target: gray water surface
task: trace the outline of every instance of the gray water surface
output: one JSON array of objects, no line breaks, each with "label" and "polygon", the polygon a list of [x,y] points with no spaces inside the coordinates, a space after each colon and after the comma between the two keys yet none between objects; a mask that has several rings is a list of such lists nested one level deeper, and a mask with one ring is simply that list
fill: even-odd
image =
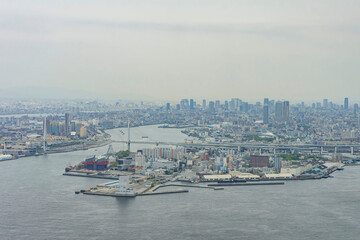
[{"label": "gray water surface", "polygon": [[[221,191],[215,191],[207,189],[189,189],[188,193],[136,197],[132,199],[128,199],[83,195],[75,195],[74,191],[106,182],[107,180],[62,176],[66,164],[82,161],[87,155],[104,153],[108,147],[102,147],[97,150],[93,149],[82,151],[24,158],[12,161],[0,162],[0,239],[139,239],[290,239],[360,239],[360,182],[359,177],[360,167],[346,167],[344,171],[334,173],[334,178],[310,181],[298,181],[288,182],[284,185],[245,187],[228,187]],[[135,128],[132,132],[134,138],[148,134],[149,138],[173,141],[181,141],[185,136],[176,129],[159,129],[155,126]],[[114,138],[122,138],[122,135],[116,136],[117,130],[110,130]],[[126,146],[119,144],[115,149]],[[132,150],[137,150],[135,144]]]}]

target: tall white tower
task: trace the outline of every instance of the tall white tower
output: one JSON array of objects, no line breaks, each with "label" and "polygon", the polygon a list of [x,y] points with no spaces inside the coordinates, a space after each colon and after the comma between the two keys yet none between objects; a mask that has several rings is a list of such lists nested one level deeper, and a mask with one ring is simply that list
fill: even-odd
[{"label": "tall white tower", "polygon": [[135,191],[131,188],[129,188],[129,176],[127,175],[125,176],[119,176],[119,182],[116,188],[115,194],[118,196],[127,197],[134,197],[136,196]]},{"label": "tall white tower", "polygon": [[130,121],[128,118],[128,140],[127,145],[128,143],[128,149],[127,149],[130,153]]}]

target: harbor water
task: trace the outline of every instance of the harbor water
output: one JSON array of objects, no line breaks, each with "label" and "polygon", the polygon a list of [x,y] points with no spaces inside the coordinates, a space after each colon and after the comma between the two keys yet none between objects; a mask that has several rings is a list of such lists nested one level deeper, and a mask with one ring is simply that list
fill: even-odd
[{"label": "harbor water", "polygon": [[[0,239],[88,239],[126,239],[130,240],[155,239],[271,239],[302,239],[354,239],[360,239],[360,167],[346,167],[344,171],[335,172],[332,178],[310,181],[290,181],[283,185],[258,186],[254,187],[225,187],[224,191],[190,188],[188,193],[148,196],[132,198],[117,198],[74,194],[75,191],[106,182],[104,179],[83,178],[63,176],[64,168],[69,164],[78,163],[89,155],[106,153],[107,146],[96,149],[24,158],[11,161],[0,162]],[[187,137],[177,129],[161,129],[156,126],[147,126],[131,129],[132,140],[138,140],[144,136],[148,136],[148,141],[165,141],[178,142]],[[127,129],[114,129],[108,131],[116,140],[126,140]],[[115,150],[126,149],[126,144],[112,144]],[[133,151],[150,145],[131,145]]]}]

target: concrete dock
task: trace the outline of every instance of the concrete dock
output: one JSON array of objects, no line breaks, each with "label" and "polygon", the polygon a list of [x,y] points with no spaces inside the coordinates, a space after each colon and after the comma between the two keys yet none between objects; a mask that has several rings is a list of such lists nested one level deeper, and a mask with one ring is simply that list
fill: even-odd
[{"label": "concrete dock", "polygon": [[[165,191],[154,192],[158,189],[162,187],[165,187],[165,185],[160,184],[149,188],[140,188],[136,191],[134,196],[129,195],[129,196],[120,195],[115,193],[115,186],[98,185],[95,187],[90,188],[83,190],[79,191],[82,193],[88,195],[106,196],[113,197],[126,197],[147,196],[152,195],[167,194],[180,193],[189,192],[188,190],[182,189]],[[210,187],[205,187],[208,188]]]},{"label": "concrete dock", "polygon": [[103,192],[87,191],[83,192],[83,194],[90,195],[104,196],[115,197],[121,197],[132,198],[138,196],[148,196],[152,195],[169,194],[180,193],[189,192],[188,190],[180,189],[178,190],[165,191],[157,192],[146,192],[137,194],[134,196],[124,196],[115,194],[115,192]]},{"label": "concrete dock", "polygon": [[166,191],[156,192],[148,192],[136,195],[139,196],[145,196],[152,195],[167,194],[180,193],[189,192],[189,190],[181,189],[177,190]]},{"label": "concrete dock", "polygon": [[167,184],[159,186],[160,187],[170,187],[168,186],[182,187],[199,188],[211,189],[216,190],[223,190],[223,188],[216,188],[212,186],[208,185],[207,186],[201,185],[196,185],[186,184],[182,184],[170,183],[172,184]]},{"label": "concrete dock", "polygon": [[254,186],[271,185],[283,185],[286,183],[282,182],[258,182],[254,183],[220,183],[212,184],[208,184],[208,186],[216,187],[217,186]]},{"label": "concrete dock", "polygon": [[63,175],[68,176],[80,177],[95,178],[105,179],[118,180],[118,176],[101,175],[95,174],[83,174],[79,173],[65,172],[67,173],[63,173]]}]

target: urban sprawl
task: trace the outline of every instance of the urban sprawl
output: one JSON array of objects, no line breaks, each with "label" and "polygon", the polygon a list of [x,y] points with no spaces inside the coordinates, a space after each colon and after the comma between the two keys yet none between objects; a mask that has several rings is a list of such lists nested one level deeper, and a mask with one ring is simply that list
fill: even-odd
[{"label": "urban sprawl", "polygon": [[[310,104],[300,103],[292,104],[288,101],[279,101],[266,98],[261,102],[249,103],[236,98],[226,101],[212,101],[202,100],[200,104],[192,99],[184,99],[177,103],[126,102],[124,101],[110,102],[75,100],[62,101],[58,100],[45,101],[37,100],[3,100],[0,106],[0,138],[2,157],[6,159],[14,159],[28,156],[87,149],[107,145],[112,142],[122,142],[127,144],[127,149],[115,149],[110,145],[108,151],[96,156],[90,156],[74,166],[67,166],[65,175],[95,177],[120,180],[116,183],[91,188],[83,192],[107,195],[135,195],[154,193],[156,189],[170,182],[185,182],[192,183],[215,182],[219,185],[228,184],[282,180],[302,180],[328,178],[336,170],[341,170],[344,165],[359,163],[360,140],[358,104],[350,104],[347,97],[342,104],[335,104],[327,99]],[[105,130],[117,128],[132,128],[147,125],[156,125],[160,128],[179,128],[187,136],[184,142],[151,142],[146,138],[139,140],[125,139],[121,141],[114,141]],[[132,152],[130,147],[136,144],[148,144],[148,147]]]}]

